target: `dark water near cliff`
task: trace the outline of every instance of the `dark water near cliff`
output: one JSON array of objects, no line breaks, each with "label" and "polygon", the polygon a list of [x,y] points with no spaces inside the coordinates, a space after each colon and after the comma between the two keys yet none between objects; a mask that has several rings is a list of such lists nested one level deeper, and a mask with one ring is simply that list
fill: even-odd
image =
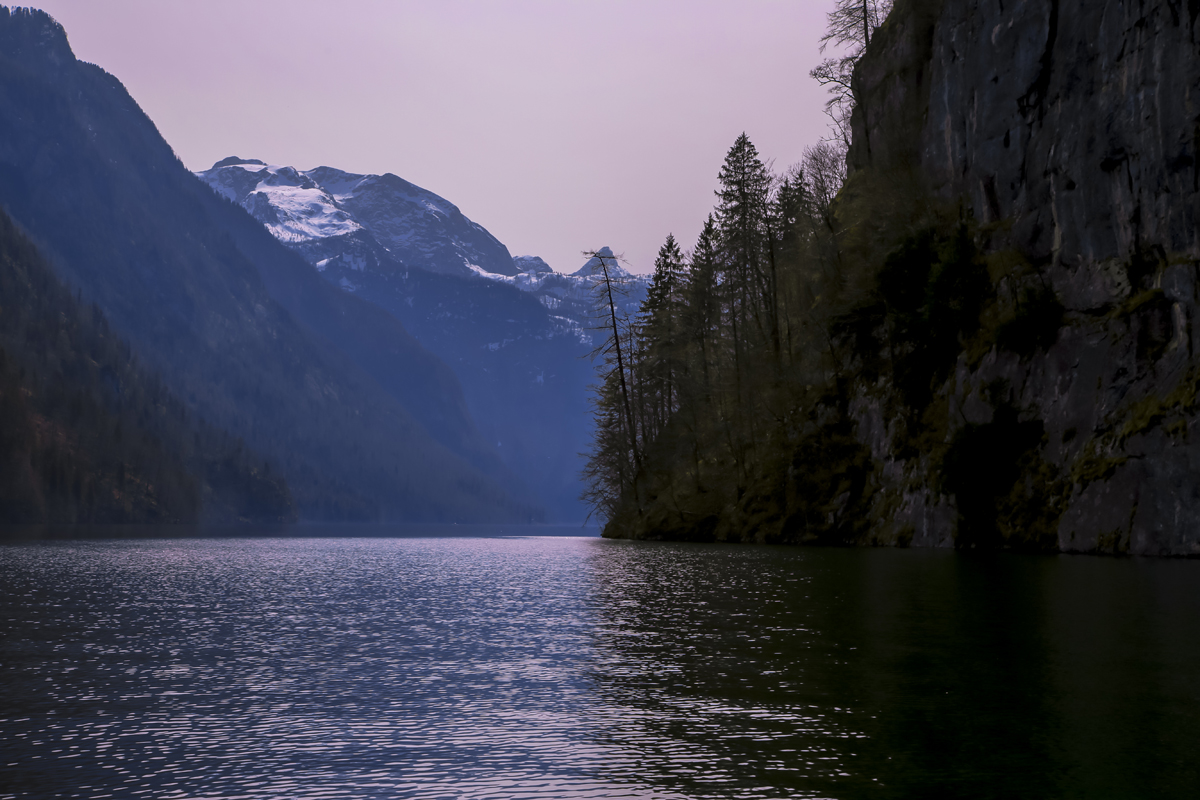
[{"label": "dark water near cliff", "polygon": [[957,554],[942,552],[690,546],[564,538],[441,537],[84,541],[0,545],[0,797],[379,798],[1191,797],[1200,782],[1200,562]]}]

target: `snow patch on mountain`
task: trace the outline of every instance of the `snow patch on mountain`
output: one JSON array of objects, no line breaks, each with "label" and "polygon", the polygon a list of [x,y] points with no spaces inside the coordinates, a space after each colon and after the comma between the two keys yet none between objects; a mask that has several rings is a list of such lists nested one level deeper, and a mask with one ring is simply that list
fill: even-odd
[{"label": "snow patch on mountain", "polygon": [[216,191],[234,202],[239,203],[265,224],[272,234],[285,243],[301,242],[351,234],[361,228],[330,194],[305,175],[289,167],[250,162],[244,162],[213,169],[201,175]]},{"label": "snow patch on mountain", "polygon": [[515,285],[515,277],[490,272],[477,265],[466,262],[465,265],[471,272],[475,276],[486,279],[511,285]]}]

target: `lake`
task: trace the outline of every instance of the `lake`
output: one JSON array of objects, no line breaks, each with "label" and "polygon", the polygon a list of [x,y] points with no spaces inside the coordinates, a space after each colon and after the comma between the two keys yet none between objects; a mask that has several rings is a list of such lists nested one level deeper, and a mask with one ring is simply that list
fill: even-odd
[{"label": "lake", "polygon": [[524,529],[391,529],[360,537],[347,527],[300,538],[246,537],[50,541],[0,544],[0,798],[586,798],[1195,797],[1200,776],[1200,561],[645,543],[558,536],[523,536]]}]

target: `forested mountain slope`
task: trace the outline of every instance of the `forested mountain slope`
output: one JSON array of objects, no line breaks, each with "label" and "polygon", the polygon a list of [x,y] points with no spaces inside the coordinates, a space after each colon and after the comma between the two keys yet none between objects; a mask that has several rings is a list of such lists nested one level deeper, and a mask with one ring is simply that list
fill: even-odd
[{"label": "forested mountain slope", "polygon": [[76,523],[294,521],[295,509],[288,487],[271,466],[232,437],[190,414],[159,378],[141,366],[127,344],[115,336],[98,307],[81,305],[52,273],[46,263],[5,214],[0,213],[0,523]]},{"label": "forested mountain slope", "polygon": [[[1200,554],[1200,451],[1197,438],[1200,176],[1200,19],[1188,5],[1161,0],[1135,4],[903,0],[871,38],[855,70],[850,176],[826,214],[812,191],[812,173],[761,191],[762,161],[740,140],[725,162],[710,256],[682,265],[666,257],[658,296],[629,337],[638,355],[627,375],[635,415],[609,413],[593,460],[610,520],[605,535],[848,544],[882,544],[1150,554]],[[612,379],[600,409],[618,408],[621,395]],[[700,344],[678,346],[681,330]]]},{"label": "forested mountain slope", "polygon": [[454,375],[383,311],[329,287],[308,264],[281,245],[241,209],[217,197],[186,170],[115,77],[74,58],[61,27],[41,11],[0,10],[0,202],[31,235],[65,282],[97,305],[190,410],[235,435],[276,463],[289,482],[302,517],[467,520],[528,519],[537,514],[489,445],[474,431]]}]

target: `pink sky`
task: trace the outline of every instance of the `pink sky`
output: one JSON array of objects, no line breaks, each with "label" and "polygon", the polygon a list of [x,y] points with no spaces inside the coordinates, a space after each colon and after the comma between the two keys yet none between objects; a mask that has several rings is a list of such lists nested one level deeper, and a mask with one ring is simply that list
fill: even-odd
[{"label": "pink sky", "polygon": [[514,255],[538,254],[562,272],[581,265],[580,251],[607,245],[626,257],[635,271],[646,272],[668,231],[690,247],[713,204],[717,174],[727,149],[743,130],[778,170],[800,160],[804,148],[825,135],[824,92],[808,77],[832,0],[534,2],[236,0],[178,3],[158,0],[47,0],[39,5],[64,24],[77,57],[100,65],[121,80],[190,169],[202,169],[231,154],[306,169],[324,164],[356,172],[391,172],[443,196],[505,243]]}]

